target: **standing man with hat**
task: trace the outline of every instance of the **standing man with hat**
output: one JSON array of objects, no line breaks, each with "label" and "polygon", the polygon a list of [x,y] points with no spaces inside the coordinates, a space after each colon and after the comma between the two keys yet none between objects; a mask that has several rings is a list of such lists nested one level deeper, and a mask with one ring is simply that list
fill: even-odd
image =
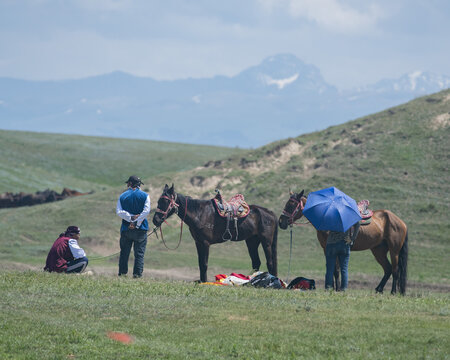
[{"label": "standing man with hat", "polygon": [[88,263],[85,251],[79,246],[78,242],[81,232],[79,227],[75,226],[69,226],[63,234],[62,232],[52,246],[47,257],[46,264],[44,270],[50,272],[80,273],[84,271]]},{"label": "standing man with hat", "polygon": [[120,276],[128,274],[128,263],[131,247],[134,246],[134,256],[135,258],[133,270],[133,278],[141,278],[144,264],[144,257],[147,241],[148,222],[147,217],[150,211],[150,199],[149,195],[140,189],[140,185],[143,184],[139,177],[132,175],[126,182],[128,189],[120,195],[117,204],[116,213],[122,220],[120,242],[120,247],[119,270],[118,275]]}]

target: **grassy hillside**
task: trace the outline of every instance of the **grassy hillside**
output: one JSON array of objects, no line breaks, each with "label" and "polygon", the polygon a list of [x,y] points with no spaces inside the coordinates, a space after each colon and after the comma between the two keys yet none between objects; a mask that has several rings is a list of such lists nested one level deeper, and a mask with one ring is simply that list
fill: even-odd
[{"label": "grassy hillside", "polygon": [[[318,132],[280,141],[222,162],[211,163],[202,169],[176,175],[174,181],[180,192],[205,197],[211,196],[210,188],[220,187],[227,196],[241,191],[249,202],[262,204],[280,214],[288,195],[289,188],[296,191],[305,189],[306,193],[330,186],[336,186],[356,199],[370,199],[372,209],[388,209],[394,212],[406,222],[409,228],[410,248],[410,280],[450,284],[449,239],[450,224],[448,220],[450,180],[448,171],[450,148],[450,90],[424,97],[403,105]],[[321,251],[311,226],[294,229],[294,274],[305,274],[322,278],[324,265]],[[352,253],[350,264],[351,273],[372,275],[379,279],[381,269],[374,259],[370,251]],[[289,236],[288,232],[279,231],[280,274],[287,274],[287,267]],[[244,245],[235,250],[230,248],[223,251],[230,254],[228,261],[237,261],[240,255],[246,257]],[[189,173],[190,183],[185,180]]]},{"label": "grassy hillside", "polygon": [[226,157],[234,153],[242,152],[242,150],[229,148],[153,141],[92,137],[76,135],[60,135],[40,133],[9,131],[0,131],[0,193],[8,192],[32,192],[48,188],[59,191],[66,187],[86,192],[105,188],[123,183],[132,174],[138,174],[144,179],[169,171],[184,171],[204,164],[207,160]]},{"label": "grassy hillside", "polygon": [[[362,290],[350,290],[345,293],[319,291],[305,292],[290,290],[259,289],[248,287],[219,287],[182,282],[157,281],[146,279],[70,276],[32,272],[14,273],[0,272],[0,321],[3,330],[0,339],[0,358],[7,359],[275,359],[447,359],[450,352],[448,337],[450,328],[448,298],[443,294],[436,294],[420,291],[405,297],[381,296]],[[126,345],[110,339],[107,335],[110,331],[127,333],[134,342]]]},{"label": "grassy hillside", "polygon": [[[448,171],[450,148],[450,91],[448,90],[394,108],[318,132],[276,142],[255,150],[231,155],[232,149],[217,151],[217,155],[200,151],[182,150],[189,160],[179,158],[180,152],[173,149],[186,146],[177,144],[149,144],[148,166],[141,166],[149,171],[143,175],[146,190],[150,192],[154,207],[165,183],[175,183],[176,190],[193,197],[212,198],[216,187],[220,188],[225,197],[230,197],[237,192],[243,193],[248,202],[263,205],[280,214],[288,195],[289,188],[296,191],[303,189],[308,192],[331,186],[336,186],[357,200],[370,199],[372,209],[390,209],[408,224],[410,241],[409,274],[410,283],[450,286],[449,243],[449,179]],[[73,154],[68,146],[65,153],[55,140],[48,140],[44,163],[65,165],[67,159],[82,165],[87,162],[90,171],[78,174],[75,181],[102,184],[104,190],[88,196],[30,208],[1,210],[0,215],[4,221],[0,225],[0,261],[12,267],[11,262],[22,262],[42,266],[48,249],[58,233],[71,223],[81,227],[83,232],[81,242],[91,256],[112,254],[118,250],[119,220],[114,213],[115,204],[123,186],[112,186],[124,180],[119,163],[142,155],[142,148],[134,151],[135,156],[121,155],[117,145],[123,140],[88,138],[81,153]],[[325,266],[322,252],[311,227],[294,228],[293,260],[291,266],[291,276],[307,276],[322,281]],[[182,245],[175,251],[169,251],[152,235],[146,257],[146,268],[165,269],[178,268],[186,273],[197,272],[197,260],[195,246],[188,231],[184,231]],[[229,243],[211,247],[209,278],[219,272],[250,271],[250,260],[244,243]],[[382,271],[369,251],[352,253],[350,263],[350,285],[360,282],[370,289],[381,279]],[[279,231],[279,275],[285,277],[288,270],[289,248],[289,231]],[[15,179],[13,188],[17,190],[20,182],[26,183],[14,169],[14,162],[4,160],[10,156],[2,157],[1,179],[7,179],[10,171]],[[118,258],[90,263],[94,271],[115,274]],[[21,159],[32,158],[37,148],[34,141],[21,138]],[[169,246],[176,246],[179,229],[164,227]],[[42,173],[38,173],[32,185],[41,189]],[[105,159],[91,163],[95,153],[102,154]],[[60,174],[60,185],[69,178]],[[80,190],[91,190],[90,186],[80,185]],[[190,155],[200,156],[202,160],[192,159]],[[57,150],[58,156],[51,150],[54,145]],[[115,155],[105,156],[115,149]],[[133,174],[136,167],[129,167]],[[97,150],[89,151],[90,145]],[[26,134],[31,138],[38,135]],[[24,133],[14,133],[19,137]]]}]

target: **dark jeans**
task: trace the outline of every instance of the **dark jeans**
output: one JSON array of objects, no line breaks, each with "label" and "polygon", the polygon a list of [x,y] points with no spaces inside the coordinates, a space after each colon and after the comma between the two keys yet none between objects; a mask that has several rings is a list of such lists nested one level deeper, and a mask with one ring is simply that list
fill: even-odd
[{"label": "dark jeans", "polygon": [[350,253],[350,244],[348,244],[344,241],[339,241],[339,242],[326,245],[325,256],[326,254],[326,265],[325,288],[333,288],[333,277],[336,263],[336,259],[339,259],[339,263],[341,272],[341,290],[346,290],[348,285],[348,268]]},{"label": "dark jeans", "polygon": [[134,230],[128,230],[122,231],[120,239],[120,246],[119,271],[119,275],[127,274],[128,270],[128,262],[131,249],[132,245],[134,248],[134,256],[135,258],[134,263],[133,274],[136,278],[142,276],[143,269],[144,265],[144,256],[146,248],[147,240],[147,231],[136,229]]},{"label": "dark jeans", "polygon": [[83,257],[75,260],[73,260],[67,263],[67,266],[66,273],[80,273],[84,271],[88,263],[88,259],[87,257]]}]

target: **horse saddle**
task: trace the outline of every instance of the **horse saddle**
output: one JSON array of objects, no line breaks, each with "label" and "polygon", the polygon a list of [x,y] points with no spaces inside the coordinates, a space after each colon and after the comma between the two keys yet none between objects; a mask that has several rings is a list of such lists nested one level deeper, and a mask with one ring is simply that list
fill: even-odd
[{"label": "horse saddle", "polygon": [[357,207],[358,205],[358,209],[362,218],[362,220],[360,222],[361,225],[366,225],[370,224],[372,219],[371,219],[373,215],[373,211],[368,208],[369,204],[370,204],[369,200],[363,200],[359,202],[358,201]]},{"label": "horse saddle", "polygon": [[228,201],[223,200],[222,196],[218,190],[216,190],[217,194],[213,200],[217,210],[218,214],[222,217],[232,217],[236,219],[245,217],[249,214],[250,210],[249,206],[245,200],[243,194],[237,194]]}]

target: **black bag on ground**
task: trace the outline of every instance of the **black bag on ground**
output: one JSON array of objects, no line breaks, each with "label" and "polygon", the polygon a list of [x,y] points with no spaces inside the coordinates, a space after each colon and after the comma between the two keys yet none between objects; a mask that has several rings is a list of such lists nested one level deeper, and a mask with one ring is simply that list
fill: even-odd
[{"label": "black bag on ground", "polygon": [[302,277],[297,277],[291,281],[287,287],[287,289],[291,289],[310,290],[314,290],[315,288],[315,281],[311,279],[309,279]]},{"label": "black bag on ground", "polygon": [[255,276],[255,277],[250,280],[251,281],[245,285],[250,285],[255,287],[270,288],[280,289],[282,286],[281,281],[276,277],[267,272],[265,272]]}]

